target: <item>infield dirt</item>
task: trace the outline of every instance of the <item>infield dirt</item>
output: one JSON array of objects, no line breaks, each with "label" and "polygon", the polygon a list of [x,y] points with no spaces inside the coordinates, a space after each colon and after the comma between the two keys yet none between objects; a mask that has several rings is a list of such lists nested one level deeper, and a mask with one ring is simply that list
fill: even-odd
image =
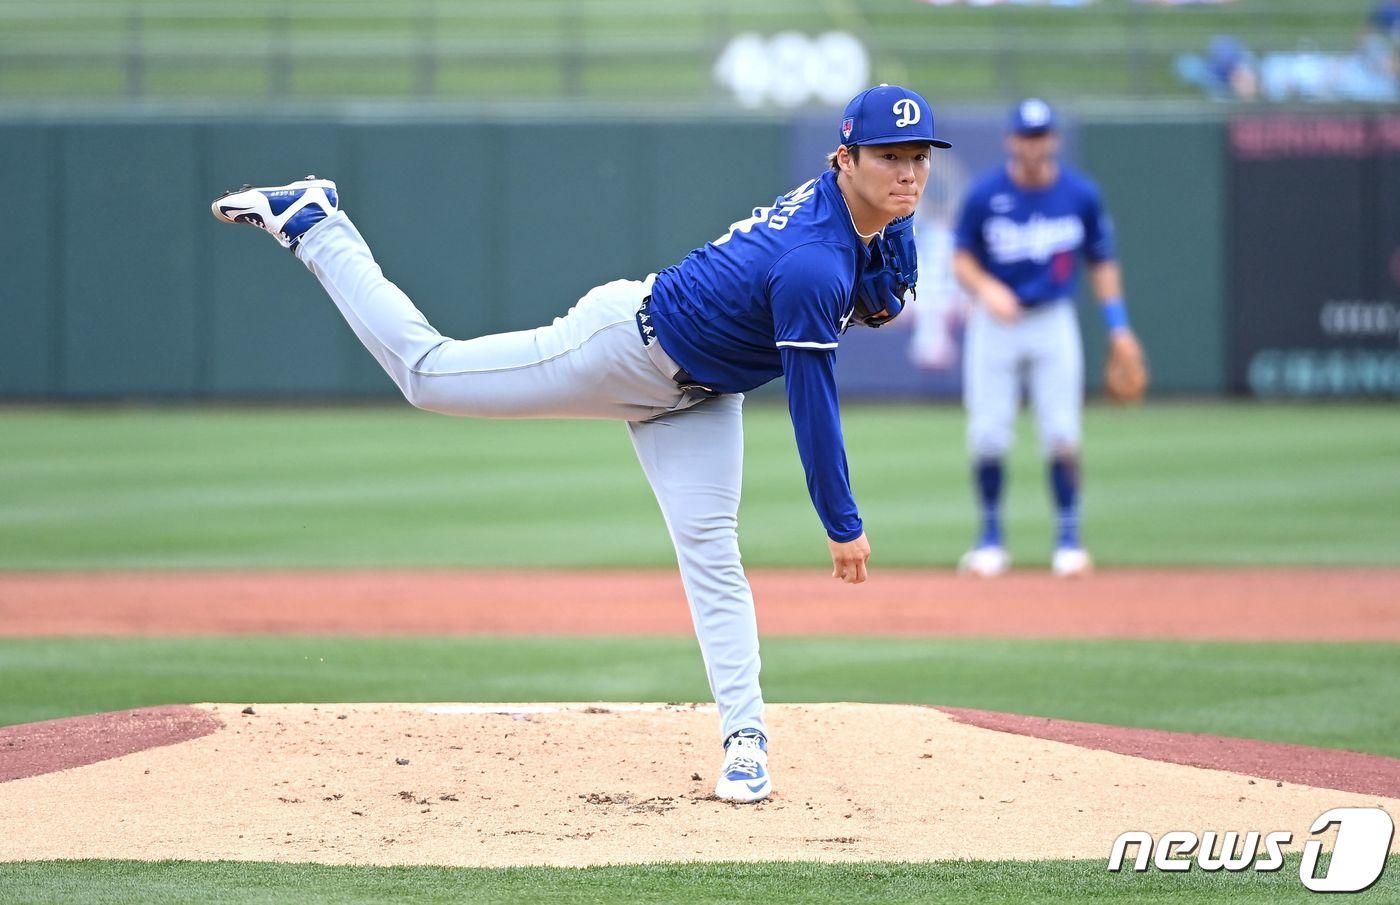
[{"label": "infield dirt", "polygon": [[[677,574],[669,571],[364,571],[334,572],[93,572],[0,574],[0,636],[336,633],[357,634],[692,634],[691,619]],[[866,585],[845,586],[821,570],[758,570],[751,572],[760,632],[765,637],[788,634],[1356,641],[1400,641],[1400,569],[1209,570],[1111,570],[1081,581],[1063,581],[1044,572],[1022,571],[989,582],[938,571],[877,570]]]},{"label": "infield dirt", "polygon": [[838,704],[769,706],[776,797],[757,805],[732,805],[711,798],[719,751],[712,706],[604,704],[275,705],[199,704],[201,716],[224,724],[208,735],[0,784],[0,860],[95,858],[292,861],[336,864],[501,866],[786,859],[831,861],[981,859],[1106,858],[1114,838],[1124,830],[1290,830],[1300,844],[1312,820],[1328,808],[1351,805],[1400,810],[1400,798],[1282,783],[983,728],[926,707]]}]

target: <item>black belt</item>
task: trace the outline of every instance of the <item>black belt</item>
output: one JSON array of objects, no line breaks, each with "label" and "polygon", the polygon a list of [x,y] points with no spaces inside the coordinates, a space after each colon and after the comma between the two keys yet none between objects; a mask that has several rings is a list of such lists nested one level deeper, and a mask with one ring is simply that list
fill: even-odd
[{"label": "black belt", "polygon": [[[682,367],[677,364],[678,369],[672,378],[687,395],[709,397],[721,395],[718,391],[699,383]],[[643,299],[635,317],[637,327],[644,346],[648,348],[657,341],[656,332],[651,323],[651,316],[649,312],[650,294]]]}]

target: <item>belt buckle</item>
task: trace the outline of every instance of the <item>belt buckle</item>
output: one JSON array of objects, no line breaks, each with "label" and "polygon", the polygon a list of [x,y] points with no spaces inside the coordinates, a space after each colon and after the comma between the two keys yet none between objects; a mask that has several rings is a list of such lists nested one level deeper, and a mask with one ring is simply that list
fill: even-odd
[{"label": "belt buckle", "polygon": [[700,384],[693,379],[689,373],[682,368],[672,377],[678,386],[686,395],[704,398],[712,398],[718,396],[719,392],[707,386]]}]

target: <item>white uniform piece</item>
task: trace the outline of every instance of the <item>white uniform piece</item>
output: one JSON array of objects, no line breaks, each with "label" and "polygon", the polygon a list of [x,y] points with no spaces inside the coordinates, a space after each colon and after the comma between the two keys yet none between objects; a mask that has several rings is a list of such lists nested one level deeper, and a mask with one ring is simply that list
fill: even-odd
[{"label": "white uniform piece", "polygon": [[398,287],[384,277],[365,242],[344,212],[337,212],[307,231],[295,253],[321,282],[355,333],[414,406],[443,414],[499,418],[552,417],[625,420],[640,462],[656,496],[673,542],[711,690],[720,712],[722,739],[743,728],[764,731],[758,634],[751,590],[741,565],[737,532],[743,450],[741,393],[705,398],[686,395],[672,378],[679,369],[656,342],[644,346],[635,318],[651,282],[619,280],[591,290],[564,316],[541,328],[462,341],[441,336]]},{"label": "white uniform piece", "polygon": [[913,316],[913,329],[907,349],[909,361],[916,367],[926,370],[951,370],[958,362],[959,350],[954,331],[955,321],[968,306],[967,295],[954,276],[953,263],[956,240],[951,229],[944,221],[921,220],[917,242],[920,276],[913,299],[907,304],[907,314]]},{"label": "white uniform piece", "polygon": [[963,401],[969,416],[967,444],[974,459],[1003,458],[1013,445],[1015,422],[1023,391],[1027,390],[1036,421],[1041,449],[1047,458],[1064,451],[1077,451],[1080,445],[1083,401],[1083,362],[1081,338],[1074,304],[1068,300],[1022,309],[1020,319],[1010,323],[1000,322],[981,305],[972,308],[965,341]]}]

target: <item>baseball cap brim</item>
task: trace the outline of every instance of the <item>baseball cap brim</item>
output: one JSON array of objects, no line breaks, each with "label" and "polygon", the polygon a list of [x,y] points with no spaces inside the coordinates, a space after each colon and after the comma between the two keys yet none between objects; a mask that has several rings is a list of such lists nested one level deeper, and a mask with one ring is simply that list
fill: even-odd
[{"label": "baseball cap brim", "polygon": [[892,135],[865,139],[847,146],[862,146],[896,144],[927,144],[942,149],[948,149],[953,147],[951,143],[940,139],[918,138],[912,138],[907,135]]}]

